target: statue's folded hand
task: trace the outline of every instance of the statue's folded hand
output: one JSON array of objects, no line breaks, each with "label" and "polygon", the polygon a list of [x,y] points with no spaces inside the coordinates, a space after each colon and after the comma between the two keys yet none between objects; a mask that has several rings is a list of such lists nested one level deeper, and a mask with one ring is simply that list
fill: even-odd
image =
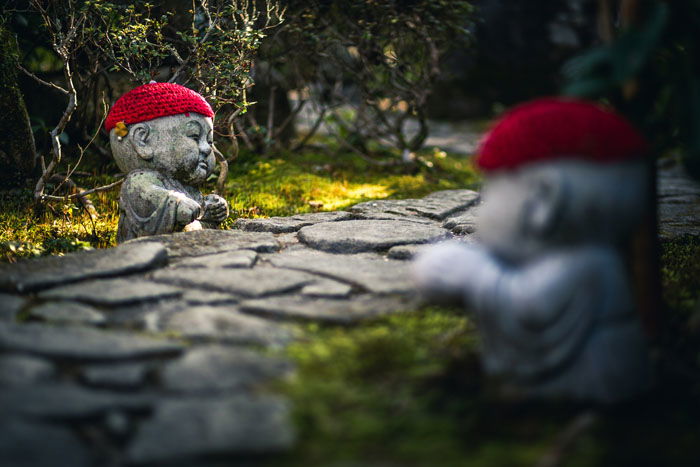
[{"label": "statue's folded hand", "polygon": [[211,223],[221,223],[229,216],[228,205],[225,199],[215,194],[209,194],[204,199],[204,212],[202,216],[203,221]]},{"label": "statue's folded hand", "polygon": [[196,201],[182,194],[178,193],[177,200],[176,220],[181,227],[191,223],[199,218],[202,212],[202,206]]},{"label": "statue's folded hand", "polygon": [[428,248],[417,257],[413,265],[413,278],[419,290],[431,299],[442,301],[462,301],[467,292],[466,288],[479,276],[485,265],[491,265],[492,261],[487,252],[480,248],[466,245],[456,242],[446,242]]}]

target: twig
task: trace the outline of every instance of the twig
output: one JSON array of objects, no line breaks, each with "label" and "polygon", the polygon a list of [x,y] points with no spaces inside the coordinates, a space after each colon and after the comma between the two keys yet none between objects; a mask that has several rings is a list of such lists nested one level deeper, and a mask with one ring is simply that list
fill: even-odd
[{"label": "twig", "polygon": [[265,146],[267,150],[272,143],[273,139],[274,114],[275,112],[275,96],[276,86],[272,85],[270,86],[268,108],[266,135],[266,142]]},{"label": "twig", "polygon": [[34,197],[37,202],[41,202],[45,197],[43,191],[47,180],[53,173],[58,164],[61,162],[62,154],[61,142],[59,138],[61,133],[63,132],[73,113],[77,107],[77,93],[72,80],[72,74],[67,55],[60,51],[61,57],[64,61],[64,74],[69,87],[69,100],[64,113],[58,123],[50,133],[52,144],[52,159],[39,179],[34,190]]},{"label": "twig", "polygon": [[349,142],[343,137],[338,133],[334,131],[329,127],[334,137],[344,146],[353,152],[367,162],[374,165],[381,166],[392,166],[396,165],[396,161],[379,161],[375,159],[361,151]]},{"label": "twig", "polygon": [[[80,153],[78,159],[74,165],[72,170],[69,170],[65,177],[66,180],[71,178],[77,168],[80,164],[83,158],[86,149],[92,145],[97,137],[102,126],[103,125],[107,115],[107,111],[108,107],[105,99],[103,94],[102,105],[103,103],[103,114],[99,124],[96,130],[89,141],[85,147],[78,146]],[[59,184],[54,191],[54,194],[60,188],[62,184]]]},{"label": "twig", "polygon": [[[210,12],[206,1],[201,2],[202,9],[207,19],[207,29],[201,40],[189,51],[187,58],[182,61],[182,57],[178,60],[179,66],[168,81],[168,83],[173,83],[178,78],[180,74],[189,64],[193,56],[195,56],[200,44],[204,44],[209,38],[212,31],[217,27],[217,20],[212,20]],[[195,13],[194,0],[192,9],[193,13],[192,17],[193,23],[193,30],[194,28]]]},{"label": "twig", "polygon": [[274,134],[274,138],[278,138],[279,136],[285,129],[296,117],[300,112],[307,102],[307,100],[300,100],[295,108],[275,130]]},{"label": "twig", "polygon": [[252,151],[254,148],[252,142],[240,123],[239,124],[238,118],[233,118],[232,123],[235,128],[236,132],[240,135],[246,145],[247,149]]},{"label": "twig", "polygon": [[98,187],[64,196],[47,195],[43,195],[43,199],[57,201],[74,199],[89,195],[95,193],[101,192],[108,191],[122,184],[125,179],[120,179],[110,184]]},{"label": "twig", "polygon": [[45,86],[49,87],[58,91],[65,95],[69,95],[69,91],[53,83],[43,80],[37,76],[33,73],[25,69],[22,65],[18,63],[17,66],[22,72],[39,83]]},{"label": "twig", "polygon": [[68,103],[59,121],[50,133],[52,144],[52,159],[41,175],[35,187],[34,194],[35,203],[39,204],[45,200],[44,188],[47,181],[53,174],[56,168],[61,161],[62,153],[61,143],[59,138],[65,129],[78,105],[77,93],[73,79],[73,74],[71,69],[72,47],[79,28],[85,18],[77,19],[70,15],[67,19],[68,25],[67,34],[63,32],[59,19],[52,18],[46,8],[37,0],[32,0],[31,4],[41,15],[45,25],[52,37],[52,45],[54,50],[63,62],[63,72],[67,87]]},{"label": "twig", "polygon": [[228,163],[225,157],[216,147],[212,145],[213,150],[217,161],[220,165],[220,171],[219,175],[217,179],[216,190],[216,194],[224,197],[225,187],[225,183],[227,178],[228,170]]},{"label": "twig", "polygon": [[308,142],[316,133],[320,127],[322,123],[325,116],[327,110],[326,108],[322,108],[320,113],[309,132],[305,136],[299,143],[292,148],[292,151],[297,151],[303,148]]},{"label": "twig", "polygon": [[56,174],[49,177],[49,182],[57,182],[59,183],[58,187],[54,190],[54,194],[58,188],[66,185],[69,192],[73,197],[78,199],[83,209],[87,212],[91,219],[99,217],[96,209],[91,201],[83,195],[83,189],[77,186],[77,184],[71,179],[63,175]]}]

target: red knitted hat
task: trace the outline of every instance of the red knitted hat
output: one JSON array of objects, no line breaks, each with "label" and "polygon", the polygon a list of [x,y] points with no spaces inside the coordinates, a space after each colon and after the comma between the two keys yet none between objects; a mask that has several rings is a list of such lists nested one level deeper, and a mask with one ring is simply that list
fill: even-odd
[{"label": "red knitted hat", "polygon": [[167,116],[175,115],[192,112],[213,118],[214,114],[210,106],[202,96],[196,92],[179,84],[151,82],[135,88],[120,97],[112,107],[105,121],[105,129],[109,132],[119,122],[123,122],[128,125]]},{"label": "red knitted hat", "polygon": [[620,161],[642,156],[646,153],[648,146],[644,137],[624,118],[610,110],[588,101],[560,98],[542,98],[518,106],[506,113],[481,142],[476,161],[477,165],[485,171],[511,169],[530,162],[570,157],[604,163]]}]

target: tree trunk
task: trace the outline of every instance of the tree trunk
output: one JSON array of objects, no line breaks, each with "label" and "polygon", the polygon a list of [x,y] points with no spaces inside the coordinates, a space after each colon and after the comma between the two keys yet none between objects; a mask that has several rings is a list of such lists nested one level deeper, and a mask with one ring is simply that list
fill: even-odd
[{"label": "tree trunk", "polygon": [[657,168],[655,159],[649,160],[649,195],[647,209],[647,216],[633,239],[629,253],[632,278],[636,303],[641,320],[648,337],[654,341],[661,337],[665,325],[663,309],[660,269],[660,256],[661,252],[658,234],[658,219],[657,206],[658,190],[657,186],[658,180]]},{"label": "tree trunk", "polygon": [[18,54],[14,35],[0,22],[0,184],[3,186],[23,184],[26,178],[32,177],[32,173],[36,166],[36,153],[34,140],[25,104],[17,83],[17,60]]}]

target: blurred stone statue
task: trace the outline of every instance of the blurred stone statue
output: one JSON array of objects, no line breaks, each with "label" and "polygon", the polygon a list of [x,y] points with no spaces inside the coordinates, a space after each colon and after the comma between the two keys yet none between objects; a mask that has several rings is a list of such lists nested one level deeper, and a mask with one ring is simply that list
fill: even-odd
[{"label": "blurred stone statue", "polygon": [[486,372],[502,383],[502,388],[524,397],[548,397],[610,403],[636,396],[650,388],[651,375],[645,336],[635,309],[628,272],[620,248],[628,242],[644,216],[649,194],[645,164],[646,142],[625,120],[608,110],[584,101],[557,99],[540,99],[514,108],[492,130],[482,142],[477,163],[487,174],[477,225],[478,244],[470,245],[454,242],[434,246],[416,259],[413,270],[418,286],[430,298],[462,301],[473,314],[481,339],[482,362]]},{"label": "blurred stone statue", "polygon": [[120,213],[117,242],[122,242],[137,237],[205,228],[215,228],[228,217],[228,206],[223,198],[214,194],[203,196],[197,188],[210,176],[216,164],[212,150],[213,136],[213,110],[201,95],[181,85],[152,82],[133,89],[118,99],[107,116],[105,127],[109,133],[112,153],[118,165],[127,175],[120,192]]}]

